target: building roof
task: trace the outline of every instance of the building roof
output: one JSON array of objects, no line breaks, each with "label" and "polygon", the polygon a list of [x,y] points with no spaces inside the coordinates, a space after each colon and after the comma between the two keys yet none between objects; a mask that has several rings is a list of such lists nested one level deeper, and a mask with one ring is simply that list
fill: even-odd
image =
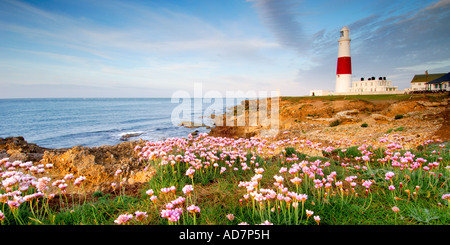
[{"label": "building roof", "polygon": [[438,78],[430,81],[426,83],[429,84],[439,84],[443,82],[450,81],[450,72],[446,74],[445,75]]},{"label": "building roof", "polygon": [[428,74],[428,76],[425,75],[427,74],[416,74],[411,81],[411,83],[422,82],[428,82],[434,80],[443,76],[447,74],[445,73],[437,73],[433,74]]}]

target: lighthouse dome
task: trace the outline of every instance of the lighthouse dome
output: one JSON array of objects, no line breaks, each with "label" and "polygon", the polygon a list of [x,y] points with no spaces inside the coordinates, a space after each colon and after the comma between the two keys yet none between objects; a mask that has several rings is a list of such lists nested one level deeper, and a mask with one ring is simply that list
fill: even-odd
[{"label": "lighthouse dome", "polygon": [[350,41],[349,32],[349,28],[346,26],[344,26],[340,31],[340,40]]}]

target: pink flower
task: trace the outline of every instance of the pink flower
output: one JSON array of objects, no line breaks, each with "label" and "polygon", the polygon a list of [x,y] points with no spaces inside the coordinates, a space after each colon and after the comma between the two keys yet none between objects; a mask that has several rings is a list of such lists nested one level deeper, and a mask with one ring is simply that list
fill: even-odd
[{"label": "pink flower", "polygon": [[228,220],[233,221],[234,219],[234,215],[233,214],[230,214],[226,215],[226,216]]},{"label": "pink flower", "polygon": [[368,189],[369,189],[372,183],[372,181],[370,180],[366,180],[368,181],[364,181],[362,185]]},{"label": "pink flower", "polygon": [[392,179],[395,174],[392,172],[387,172],[385,175],[385,179],[388,180]]},{"label": "pink flower", "polygon": [[290,180],[293,184],[297,185],[302,183],[302,179],[297,177],[294,177],[294,178]]},{"label": "pink flower", "polygon": [[186,172],[186,176],[188,176],[192,178],[195,172],[195,169],[191,168],[189,168]]},{"label": "pink flower", "polygon": [[389,186],[389,190],[393,191],[394,189],[395,191],[395,186],[391,185]]},{"label": "pink flower", "polygon": [[314,216],[314,219],[319,226],[320,220],[321,220],[319,216]]},{"label": "pink flower", "polygon": [[191,185],[185,185],[182,190],[184,194],[189,195],[190,195],[190,194],[193,190],[193,186]]},{"label": "pink flower", "polygon": [[284,178],[281,176],[276,175],[274,176],[273,176],[276,181],[276,182],[281,183],[283,182]]},{"label": "pink flower", "polygon": [[58,185],[58,188],[62,190],[66,190],[65,189],[68,185],[64,183],[62,183]]},{"label": "pink flower", "polygon": [[198,206],[192,205],[188,207],[187,210],[192,213],[194,214],[196,213],[200,213],[200,208]]},{"label": "pink flower", "polygon": [[67,175],[66,174],[64,178],[65,180],[69,180],[75,177],[74,176],[73,174],[68,174]]},{"label": "pink flower", "polygon": [[82,176],[79,176],[76,180],[75,178],[74,185],[76,186],[81,185],[82,182],[86,180],[86,177]]},{"label": "pink flower", "polygon": [[150,199],[152,202],[156,202],[157,200],[157,196],[151,196]]},{"label": "pink flower", "polygon": [[119,169],[115,172],[115,176],[119,175],[123,172],[121,171],[123,170]]},{"label": "pink flower", "polygon": [[147,212],[136,211],[135,214],[135,216],[136,214],[135,219],[142,222],[144,219],[148,217]]},{"label": "pink flower", "polygon": [[123,214],[119,215],[119,217],[113,222],[115,223],[121,225],[119,224],[124,224],[126,223],[133,218],[133,215],[129,214],[125,213],[127,214]]},{"label": "pink flower", "polygon": [[401,210],[397,207],[396,206],[392,207],[392,211],[394,211],[396,213],[400,211]]},{"label": "pink flower", "polygon": [[152,196],[154,193],[155,192],[151,189],[150,189],[146,191],[146,194],[150,196]]},{"label": "pink flower", "polygon": [[267,219],[266,221],[260,224],[261,225],[273,225],[273,223],[270,223]]}]

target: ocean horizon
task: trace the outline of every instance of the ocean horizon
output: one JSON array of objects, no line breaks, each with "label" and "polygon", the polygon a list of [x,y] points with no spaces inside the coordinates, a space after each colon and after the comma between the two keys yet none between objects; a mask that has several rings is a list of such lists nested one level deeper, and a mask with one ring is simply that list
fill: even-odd
[{"label": "ocean horizon", "polygon": [[[181,98],[172,102],[172,98],[5,98],[0,100],[0,115],[2,119],[0,126],[0,138],[22,136],[30,143],[35,143],[40,146],[50,148],[70,148],[78,145],[92,147],[104,145],[114,145],[125,141],[121,138],[125,135],[136,135],[126,139],[130,141],[142,139],[144,140],[157,141],[173,137],[186,137],[195,131],[202,133],[209,133],[207,126],[214,126],[214,120],[209,117],[213,114],[225,113],[227,108],[240,103],[244,98],[212,98],[210,102],[201,98]],[[195,128],[188,128],[180,125],[181,121],[201,122],[204,126]]]}]

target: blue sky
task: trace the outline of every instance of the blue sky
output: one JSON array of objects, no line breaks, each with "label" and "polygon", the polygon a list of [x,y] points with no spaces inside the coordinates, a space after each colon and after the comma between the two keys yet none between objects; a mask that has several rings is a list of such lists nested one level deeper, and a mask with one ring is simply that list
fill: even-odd
[{"label": "blue sky", "polygon": [[33,97],[171,97],[175,91],[182,90],[192,93],[195,83],[201,83],[203,92],[217,91],[225,96],[226,91],[273,91],[279,88],[282,95],[291,96],[307,95],[310,89],[334,90],[339,30],[344,26],[350,27],[353,78],[385,76],[401,89],[408,87],[413,76],[427,70],[431,73],[450,72],[450,0],[385,0],[371,1],[349,0],[344,1],[324,0],[220,0],[136,1],[103,0],[97,1],[23,1],[1,0],[0,5],[0,84],[2,91],[0,98]]}]

